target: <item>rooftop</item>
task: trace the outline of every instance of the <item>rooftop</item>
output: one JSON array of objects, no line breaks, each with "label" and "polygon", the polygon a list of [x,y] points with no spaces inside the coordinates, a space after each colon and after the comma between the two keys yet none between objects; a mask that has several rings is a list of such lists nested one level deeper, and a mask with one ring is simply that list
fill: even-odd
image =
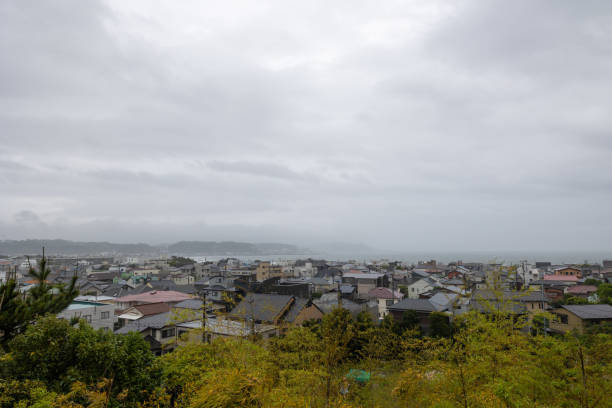
[{"label": "rooftop", "polygon": [[93,307],[106,306],[108,305],[104,303],[95,302],[79,301],[74,301],[64,310],[75,310]]},{"label": "rooftop", "polygon": [[149,291],[141,294],[129,295],[118,298],[114,301],[123,303],[132,302],[152,303],[161,302],[179,302],[187,299],[191,299],[192,296],[179,292],[175,291]]},{"label": "rooftop", "polygon": [[381,287],[376,287],[378,288],[371,289],[368,293],[369,297],[374,297],[378,299],[402,299],[404,296],[401,292],[395,291],[395,295],[391,290],[392,289]]},{"label": "rooftop", "polygon": [[544,281],[561,281],[574,282],[578,282],[578,277],[571,275],[565,275],[567,276],[559,275],[545,275],[544,277]]},{"label": "rooftop", "polygon": [[396,310],[400,311],[411,310],[429,312],[434,312],[438,309],[427,299],[405,299],[400,302],[392,305],[387,308],[390,310]]},{"label": "rooftop", "polygon": [[567,289],[566,293],[571,294],[588,294],[593,293],[597,291],[597,287],[593,285],[577,285],[571,287]]},{"label": "rooftop", "polygon": [[564,305],[561,307],[565,309],[576,315],[582,319],[612,319],[612,306],[607,304],[597,304],[595,305]]}]

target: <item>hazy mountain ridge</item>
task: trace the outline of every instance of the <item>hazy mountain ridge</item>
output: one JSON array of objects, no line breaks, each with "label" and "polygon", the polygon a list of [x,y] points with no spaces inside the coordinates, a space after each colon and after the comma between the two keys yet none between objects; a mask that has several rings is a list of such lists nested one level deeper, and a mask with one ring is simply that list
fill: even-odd
[{"label": "hazy mountain ridge", "polygon": [[281,243],[254,243],[227,241],[222,242],[210,241],[182,241],[166,245],[152,245],[144,243],[133,243],[89,242],[73,241],[58,239],[29,239],[25,240],[0,240],[0,254],[7,255],[36,255],[41,253],[44,246],[47,255],[82,255],[105,254],[157,254],[164,253],[186,255],[277,255],[310,253],[310,251],[293,245]]}]

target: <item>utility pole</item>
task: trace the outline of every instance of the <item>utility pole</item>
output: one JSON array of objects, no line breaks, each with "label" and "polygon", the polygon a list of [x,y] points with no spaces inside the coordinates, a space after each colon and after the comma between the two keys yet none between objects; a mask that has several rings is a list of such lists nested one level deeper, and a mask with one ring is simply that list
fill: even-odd
[{"label": "utility pole", "polygon": [[256,339],[255,325],[254,310],[254,302],[255,300],[253,295],[252,294],[250,298],[248,301],[250,309],[251,314],[250,325],[250,332],[252,340]]},{"label": "utility pole", "polygon": [[337,288],[338,294],[337,298],[338,302],[338,307],[341,308],[342,306],[342,300],[341,285],[341,281],[342,280],[338,281],[338,286]]},{"label": "utility pole", "polygon": [[202,308],[201,324],[202,328],[202,343],[207,343],[206,328],[206,321],[207,317],[206,315],[207,311],[206,302],[206,290],[203,288],[201,292]]}]

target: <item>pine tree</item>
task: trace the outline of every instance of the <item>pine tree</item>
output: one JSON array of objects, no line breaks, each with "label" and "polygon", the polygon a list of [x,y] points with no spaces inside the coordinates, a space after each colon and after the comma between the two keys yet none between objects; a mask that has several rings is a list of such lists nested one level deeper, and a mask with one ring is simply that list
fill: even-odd
[{"label": "pine tree", "polygon": [[10,279],[7,283],[0,285],[0,346],[6,347],[7,342],[24,330],[27,325],[38,317],[48,313],[55,314],[66,308],[78,294],[76,284],[77,276],[73,277],[68,285],[49,285],[48,278],[51,272],[48,266],[48,261],[44,254],[38,263],[38,270],[31,266],[28,273],[36,282],[35,286],[26,294],[21,294],[15,279]]}]

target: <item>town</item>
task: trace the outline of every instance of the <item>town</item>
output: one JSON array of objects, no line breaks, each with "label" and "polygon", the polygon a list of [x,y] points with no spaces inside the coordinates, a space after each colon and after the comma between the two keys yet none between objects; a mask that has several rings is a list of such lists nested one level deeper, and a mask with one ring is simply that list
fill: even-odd
[{"label": "town", "polygon": [[[50,272],[46,279],[49,284],[68,284],[75,277],[79,295],[56,317],[66,319],[82,319],[95,328],[122,334],[133,332],[141,334],[156,355],[167,353],[180,346],[192,331],[204,332],[206,342],[221,337],[273,337],[281,335],[291,326],[299,326],[313,320],[319,321],[336,306],[347,309],[354,318],[364,311],[376,325],[388,315],[399,321],[406,311],[417,317],[421,333],[432,333],[432,315],[449,323],[457,316],[472,310],[487,313],[490,308],[506,307],[509,313],[527,317],[527,329],[535,329],[534,317],[543,312],[551,313],[555,318],[546,320],[542,329],[551,334],[562,334],[574,330],[583,332],[599,325],[612,324],[612,260],[604,260],[601,264],[553,265],[549,262],[522,262],[516,265],[456,261],[445,264],[431,260],[411,265],[396,261],[382,260],[365,263],[302,259],[273,262],[255,260],[245,261],[230,257],[214,262],[197,262],[187,257],[173,256],[157,259],[142,259],[134,256],[112,257],[46,257]],[[38,283],[27,271],[38,266],[36,258],[17,257],[0,259],[0,280],[16,279],[24,296]]]}]

